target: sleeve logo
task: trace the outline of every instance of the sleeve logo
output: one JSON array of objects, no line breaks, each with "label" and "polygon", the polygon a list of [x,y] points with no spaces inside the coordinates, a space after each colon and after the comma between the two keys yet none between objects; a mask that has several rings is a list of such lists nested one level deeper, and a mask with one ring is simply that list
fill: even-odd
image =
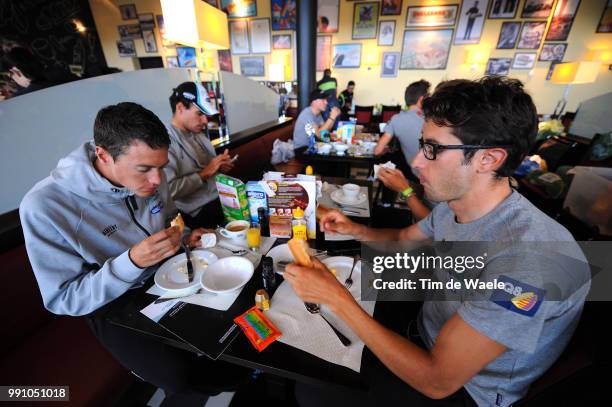
[{"label": "sleeve logo", "polygon": [[504,283],[504,289],[498,289],[494,291],[491,297],[491,301],[510,311],[523,315],[531,317],[535,315],[542,303],[544,299],[545,290],[523,283],[503,275],[498,278],[498,281]]}]

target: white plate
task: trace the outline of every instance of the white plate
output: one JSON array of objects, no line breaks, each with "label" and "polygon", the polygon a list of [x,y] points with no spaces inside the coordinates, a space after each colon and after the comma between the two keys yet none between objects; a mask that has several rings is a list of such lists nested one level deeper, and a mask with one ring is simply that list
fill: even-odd
[{"label": "white plate", "polygon": [[220,259],[212,265],[208,267],[201,277],[201,285],[208,291],[220,294],[229,293],[239,289],[247,283],[253,275],[254,269],[253,263],[243,257],[231,256]]},{"label": "white plate", "polygon": [[[337,279],[343,283],[349,275],[354,261],[352,257],[342,256],[336,256],[327,258],[320,260],[330,269],[335,269]],[[360,274],[361,264],[359,260],[355,267],[352,278],[355,282],[355,276]]]},{"label": "white plate", "polygon": [[269,251],[267,255],[273,259],[273,268],[275,272],[281,275],[283,274],[284,270],[279,270],[278,263],[282,261],[283,262],[294,262],[294,258],[287,244],[283,244],[274,247]]},{"label": "white plate", "polygon": [[[355,199],[348,199],[343,193],[342,189],[337,189],[332,191],[330,195],[331,199],[336,202],[345,205],[358,205],[364,203],[367,199],[367,194],[360,192]],[[365,209],[367,208],[362,208]]]},{"label": "white plate", "polygon": [[175,292],[199,286],[201,277],[204,271],[218,260],[217,256],[209,251],[203,250],[191,251],[192,264],[194,268],[194,277],[191,283],[188,282],[186,259],[185,252],[171,258],[164,262],[157,271],[154,277],[155,284],[163,290]]}]

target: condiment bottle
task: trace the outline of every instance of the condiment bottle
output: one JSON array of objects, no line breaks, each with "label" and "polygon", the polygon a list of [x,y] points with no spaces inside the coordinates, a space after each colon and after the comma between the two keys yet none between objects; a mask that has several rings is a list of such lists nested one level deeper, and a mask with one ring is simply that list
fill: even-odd
[{"label": "condiment bottle", "polygon": [[298,207],[293,210],[292,231],[293,238],[297,238],[302,239],[306,241],[308,240],[307,229],[307,224],[304,218],[304,210]]},{"label": "condiment bottle", "polygon": [[313,175],[313,167],[309,165],[305,168],[305,174],[308,175]]}]

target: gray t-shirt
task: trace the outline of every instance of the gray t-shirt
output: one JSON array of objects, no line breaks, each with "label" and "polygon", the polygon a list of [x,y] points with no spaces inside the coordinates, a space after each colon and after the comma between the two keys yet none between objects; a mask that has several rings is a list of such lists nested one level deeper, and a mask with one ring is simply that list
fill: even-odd
[{"label": "gray t-shirt", "polygon": [[[413,110],[403,111],[393,116],[386,126],[384,132],[398,139],[401,147],[402,152],[408,164],[412,162],[419,150],[419,141],[424,120],[417,109],[411,109]],[[415,170],[412,170],[415,175],[418,175]]]},{"label": "gray t-shirt", "polygon": [[319,128],[324,122],[323,118],[319,115],[315,115],[310,107],[307,107],[300,113],[295,124],[293,134],[294,148],[297,149],[303,147],[307,147],[309,144],[309,135],[313,134],[315,128]]},{"label": "gray t-shirt", "polygon": [[[588,268],[582,266],[571,270],[563,269],[564,265],[536,251],[530,253],[522,249],[515,251],[509,248],[498,253],[495,258],[489,258],[479,276],[480,280],[504,282],[505,290],[494,289],[491,295],[475,300],[455,297],[449,300],[425,301],[419,319],[419,331],[426,345],[431,348],[444,324],[455,314],[479,332],[504,346],[508,349],[473,377],[464,386],[479,406],[508,406],[525,395],[531,383],[544,373],[559,356],[569,341],[578,322],[590,284]],[[515,190],[511,195],[493,210],[481,218],[465,224],[456,223],[455,215],[445,202],[436,206],[430,215],[419,222],[418,226],[422,232],[435,241],[509,242],[508,248],[528,241],[529,246],[558,244],[549,247],[562,248],[577,258],[584,259],[578,246],[569,232],[534,206]],[[558,283],[563,301],[542,300],[551,297],[547,276],[553,275]],[[434,275],[442,282],[457,276],[456,272],[436,270]],[[516,299],[522,293],[534,302],[525,306]]]}]

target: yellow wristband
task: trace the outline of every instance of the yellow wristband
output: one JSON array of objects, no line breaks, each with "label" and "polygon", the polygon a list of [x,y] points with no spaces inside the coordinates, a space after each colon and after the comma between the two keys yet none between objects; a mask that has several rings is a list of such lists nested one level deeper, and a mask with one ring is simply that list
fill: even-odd
[{"label": "yellow wristband", "polygon": [[409,186],[404,190],[401,193],[401,195],[405,198],[407,198],[413,194],[413,188]]}]

